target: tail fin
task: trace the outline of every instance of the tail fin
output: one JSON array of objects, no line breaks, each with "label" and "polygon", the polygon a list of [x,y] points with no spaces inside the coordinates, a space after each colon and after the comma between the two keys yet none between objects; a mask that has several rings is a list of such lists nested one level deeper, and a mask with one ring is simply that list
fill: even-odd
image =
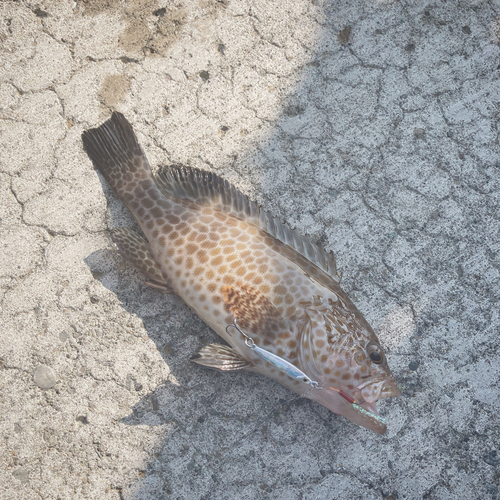
[{"label": "tail fin", "polygon": [[142,149],[139,144],[131,125],[121,113],[114,112],[109,120],[96,128],[85,131],[82,135],[83,145],[95,168],[100,171],[110,186],[125,203],[132,198],[134,189],[138,184],[148,180],[147,184],[152,183],[152,176],[150,167]]}]

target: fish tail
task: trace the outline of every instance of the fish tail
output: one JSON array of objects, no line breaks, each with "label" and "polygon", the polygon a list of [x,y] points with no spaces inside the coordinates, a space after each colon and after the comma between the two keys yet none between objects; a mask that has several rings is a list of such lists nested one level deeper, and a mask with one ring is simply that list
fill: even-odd
[{"label": "fish tail", "polygon": [[139,195],[139,191],[143,192],[154,184],[151,169],[134,132],[131,125],[121,113],[114,112],[109,120],[96,128],[85,131],[82,135],[83,145],[95,168],[100,171],[109,185],[127,205]]}]

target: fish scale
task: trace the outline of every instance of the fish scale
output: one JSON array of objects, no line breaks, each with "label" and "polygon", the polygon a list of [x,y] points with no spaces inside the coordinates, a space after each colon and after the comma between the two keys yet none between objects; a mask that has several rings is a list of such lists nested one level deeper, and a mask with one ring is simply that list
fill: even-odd
[{"label": "fish scale", "polygon": [[[375,402],[383,397],[398,396],[399,392],[375,333],[340,287],[333,256],[273,218],[226,181],[212,173],[179,166],[167,167],[154,176],[130,124],[121,113],[113,113],[112,117],[98,128],[87,130],[82,136],[84,147],[93,163],[133,214],[146,238],[122,227],[114,231],[114,241],[124,259],[144,274],[148,284],[169,293],[177,294],[232,347],[213,344],[202,349],[196,362],[220,370],[247,370],[261,373],[358,424],[382,434],[387,429],[381,418],[377,417]],[[281,366],[293,366],[308,379],[321,384],[322,390],[307,390],[307,384],[277,368],[282,360]],[[226,328],[237,321],[241,328],[248,332],[258,349],[249,349],[243,336],[228,335]]]}]

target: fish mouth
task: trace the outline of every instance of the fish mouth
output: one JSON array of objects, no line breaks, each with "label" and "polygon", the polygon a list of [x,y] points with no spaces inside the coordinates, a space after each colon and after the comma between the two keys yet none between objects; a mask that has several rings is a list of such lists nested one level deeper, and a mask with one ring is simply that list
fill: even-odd
[{"label": "fish mouth", "polygon": [[360,384],[354,391],[350,391],[344,392],[342,388],[328,387],[324,387],[324,390],[312,391],[308,394],[308,398],[313,399],[325,406],[335,413],[343,416],[354,423],[380,434],[384,434],[387,430],[385,418],[380,415],[377,409],[376,404],[379,399],[383,399],[387,397],[396,397],[401,394],[396,384],[395,380],[391,377],[390,379],[386,378],[381,378]]},{"label": "fish mouth", "polygon": [[382,433],[386,433],[386,421],[384,417],[380,416],[375,403],[380,399],[384,399],[388,397],[397,397],[401,395],[401,393],[396,384],[395,379],[390,380],[385,380],[380,388],[374,394],[369,391],[368,384],[361,384],[355,391],[354,396],[358,402],[353,404],[353,408],[372,424],[369,428],[370,428],[376,432]]},{"label": "fish mouth", "polygon": [[338,389],[330,387],[323,390],[313,391],[309,393],[308,397],[317,401],[322,404],[335,413],[343,416],[355,424],[373,431],[379,434],[384,434],[387,429],[384,418],[379,415],[374,402],[360,401]]},{"label": "fish mouth", "polygon": [[365,401],[368,403],[373,403],[380,399],[391,397],[398,397],[402,395],[397,385],[395,379],[391,377],[390,379],[375,379],[359,385],[356,389],[355,394],[358,398],[359,401]]},{"label": "fish mouth", "polygon": [[364,417],[370,420],[376,426],[383,427],[385,433],[385,418],[380,416],[376,406],[376,401],[364,401],[361,390],[357,388],[354,393],[355,402],[352,404],[354,409]]}]

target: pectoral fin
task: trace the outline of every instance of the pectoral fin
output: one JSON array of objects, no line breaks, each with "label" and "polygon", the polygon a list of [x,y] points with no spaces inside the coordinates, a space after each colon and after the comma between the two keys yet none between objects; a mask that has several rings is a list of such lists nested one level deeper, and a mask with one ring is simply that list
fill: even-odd
[{"label": "pectoral fin", "polygon": [[203,347],[199,352],[197,358],[193,358],[192,361],[201,365],[226,371],[239,370],[251,367],[254,364],[248,361],[230,347],[218,344],[211,344]]},{"label": "pectoral fin", "polygon": [[122,227],[114,230],[111,235],[113,241],[119,253],[124,260],[147,278],[145,282],[147,285],[160,290],[166,293],[173,294],[175,293],[166,281],[150,252],[148,244],[138,233],[126,228]]}]

